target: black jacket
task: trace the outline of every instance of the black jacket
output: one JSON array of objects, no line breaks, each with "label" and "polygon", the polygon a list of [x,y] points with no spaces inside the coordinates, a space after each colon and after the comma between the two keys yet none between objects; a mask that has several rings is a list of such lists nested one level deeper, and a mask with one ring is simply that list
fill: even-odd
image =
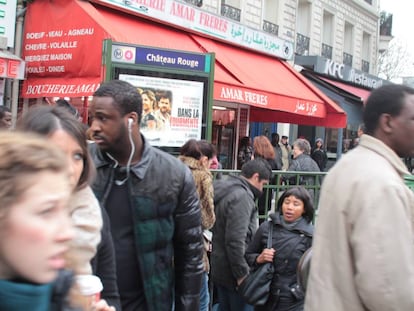
[{"label": "black jacket", "polygon": [[278,143],[275,145],[272,144],[273,147],[275,152],[275,156],[276,168],[273,168],[273,166],[272,166],[272,170],[281,170],[283,165],[282,160],[282,151],[281,147],[279,143]]},{"label": "black jacket", "polygon": [[[298,263],[301,257],[306,250],[311,247],[313,234],[313,226],[303,218],[293,227],[289,228],[283,225],[282,220],[282,215],[274,213],[270,215],[272,222],[272,228],[273,232],[272,241],[272,247],[276,250],[273,262],[275,271],[271,286],[271,295],[280,297],[286,301],[290,301],[295,305],[298,301],[292,294],[291,290],[297,283],[297,278],[296,271]],[[267,245],[267,238],[269,230],[269,221],[266,221],[260,226],[248,247],[245,256],[250,266],[257,266],[256,259]],[[280,310],[272,308],[274,301],[271,297],[266,305],[260,310]]]},{"label": "black jacket", "polygon": [[211,276],[214,283],[232,289],[236,288],[237,284],[236,280],[248,274],[249,267],[244,257],[245,250],[248,244],[251,240],[257,228],[257,210],[255,204],[255,196],[250,185],[247,180],[241,177],[230,175],[227,179],[219,180],[214,182],[214,198],[216,221],[212,229],[213,234],[213,238],[212,242],[213,246],[210,263],[211,265]]},{"label": "black jacket", "polygon": [[311,156],[313,160],[317,163],[320,169],[320,171],[324,171],[325,168],[328,160],[327,155],[325,151],[321,149],[314,149]]},{"label": "black jacket", "polygon": [[117,284],[116,271],[115,254],[112,237],[109,218],[105,209],[101,208],[102,214],[103,224],[101,232],[101,240],[97,248],[97,253],[91,261],[92,269],[93,274],[97,276],[101,279],[103,286],[103,290],[101,293],[101,298],[106,300],[109,306],[113,306],[117,311],[122,309],[121,308],[120,298]]},{"label": "black jacket", "polygon": [[[201,223],[201,213],[195,185],[191,172],[182,162],[170,155],[149,145],[143,136],[144,148],[140,162],[131,167],[131,173],[127,183],[132,209],[136,252],[148,311],[169,311],[175,301],[175,311],[192,311],[199,309],[199,297],[203,268],[202,256],[203,246]],[[95,144],[90,144],[90,150],[97,169],[97,177],[92,187],[103,208],[114,181],[114,163],[110,158],[103,154]]]}]

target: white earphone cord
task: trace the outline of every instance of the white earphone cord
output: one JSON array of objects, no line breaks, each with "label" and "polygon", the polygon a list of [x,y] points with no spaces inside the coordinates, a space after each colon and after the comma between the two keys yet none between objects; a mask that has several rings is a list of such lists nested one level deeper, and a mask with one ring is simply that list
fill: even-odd
[{"label": "white earphone cord", "polygon": [[[135,153],[135,145],[132,138],[131,127],[132,126],[128,126],[129,139],[131,147],[131,151],[130,154],[126,167],[126,178],[122,180],[115,180],[115,184],[119,186],[123,185],[129,178],[130,172],[130,167],[134,153]],[[110,159],[111,158],[115,163],[114,168],[118,167],[119,163],[119,162],[108,153],[106,153]]]}]

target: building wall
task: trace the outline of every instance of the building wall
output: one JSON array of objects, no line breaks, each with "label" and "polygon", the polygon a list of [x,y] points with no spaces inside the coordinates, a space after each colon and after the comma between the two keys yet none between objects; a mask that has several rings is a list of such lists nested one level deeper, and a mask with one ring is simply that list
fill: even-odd
[{"label": "building wall", "polygon": [[[352,67],[362,69],[362,60],[368,61],[370,65],[369,73],[376,75],[377,71],[377,59],[379,36],[379,9],[377,0],[372,0],[372,5],[370,5],[363,0],[303,0],[302,2],[310,3],[312,15],[310,29],[308,34],[303,34],[310,37],[310,44],[309,55],[321,55],[322,49],[324,27],[323,22],[323,15],[325,11],[333,15],[333,37],[332,46],[333,48],[332,59],[339,63],[343,63],[344,41],[344,28],[346,22],[354,26],[352,54],[353,58]],[[363,33],[365,32],[370,36],[369,51],[367,55],[363,56]]]},{"label": "building wall", "polygon": [[[241,23],[255,29],[262,30],[263,28],[264,10],[266,10],[266,0],[204,0],[202,8],[203,9],[213,13],[220,14],[221,10],[221,5],[224,4],[230,5],[241,10],[241,16],[240,23]],[[279,11],[272,12],[277,20],[277,25],[279,26],[278,37],[294,42],[295,38],[296,16],[297,4],[298,0],[269,0],[272,1],[278,1]]]},{"label": "building wall", "polygon": [[[216,14],[221,14],[221,4],[230,5],[241,10],[240,19],[241,23],[256,29],[262,30],[267,1],[277,1],[278,12],[270,12],[266,11],[267,15],[272,14],[278,26],[278,37],[294,42],[296,42],[298,18],[305,18],[298,15],[298,9],[299,3],[309,3],[310,9],[308,18],[310,24],[307,28],[308,33],[302,34],[310,38],[309,55],[321,55],[322,49],[324,27],[323,22],[323,15],[325,11],[333,15],[332,59],[339,63],[343,63],[344,41],[344,31],[345,23],[353,24],[353,40],[352,53],[349,53],[353,56],[352,67],[358,69],[362,69],[362,60],[368,61],[370,65],[369,74],[377,75],[377,55],[379,47],[379,0],[372,0],[372,5],[363,0],[204,0],[202,8]],[[370,36],[369,47],[369,53],[363,56],[363,33],[365,32]]]}]

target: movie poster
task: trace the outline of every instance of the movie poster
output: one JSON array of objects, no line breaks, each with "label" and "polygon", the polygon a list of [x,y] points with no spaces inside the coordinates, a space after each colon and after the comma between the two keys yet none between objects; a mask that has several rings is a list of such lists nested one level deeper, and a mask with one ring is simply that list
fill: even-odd
[{"label": "movie poster", "polygon": [[143,76],[120,74],[119,79],[129,82],[137,88],[141,95],[143,100],[143,109],[140,127],[141,132],[152,145],[156,146],[181,147],[184,143],[190,139],[201,139],[202,114],[203,100],[203,82],[173,79]]}]

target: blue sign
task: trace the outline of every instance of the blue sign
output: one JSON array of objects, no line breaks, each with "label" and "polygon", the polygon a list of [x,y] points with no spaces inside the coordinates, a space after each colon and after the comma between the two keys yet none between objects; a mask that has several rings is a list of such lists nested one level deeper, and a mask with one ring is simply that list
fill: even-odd
[{"label": "blue sign", "polygon": [[135,64],[147,65],[163,67],[168,68],[175,68],[185,70],[200,71],[205,72],[209,72],[209,65],[206,61],[206,55],[196,54],[187,53],[168,50],[164,50],[140,47],[136,47]]}]

